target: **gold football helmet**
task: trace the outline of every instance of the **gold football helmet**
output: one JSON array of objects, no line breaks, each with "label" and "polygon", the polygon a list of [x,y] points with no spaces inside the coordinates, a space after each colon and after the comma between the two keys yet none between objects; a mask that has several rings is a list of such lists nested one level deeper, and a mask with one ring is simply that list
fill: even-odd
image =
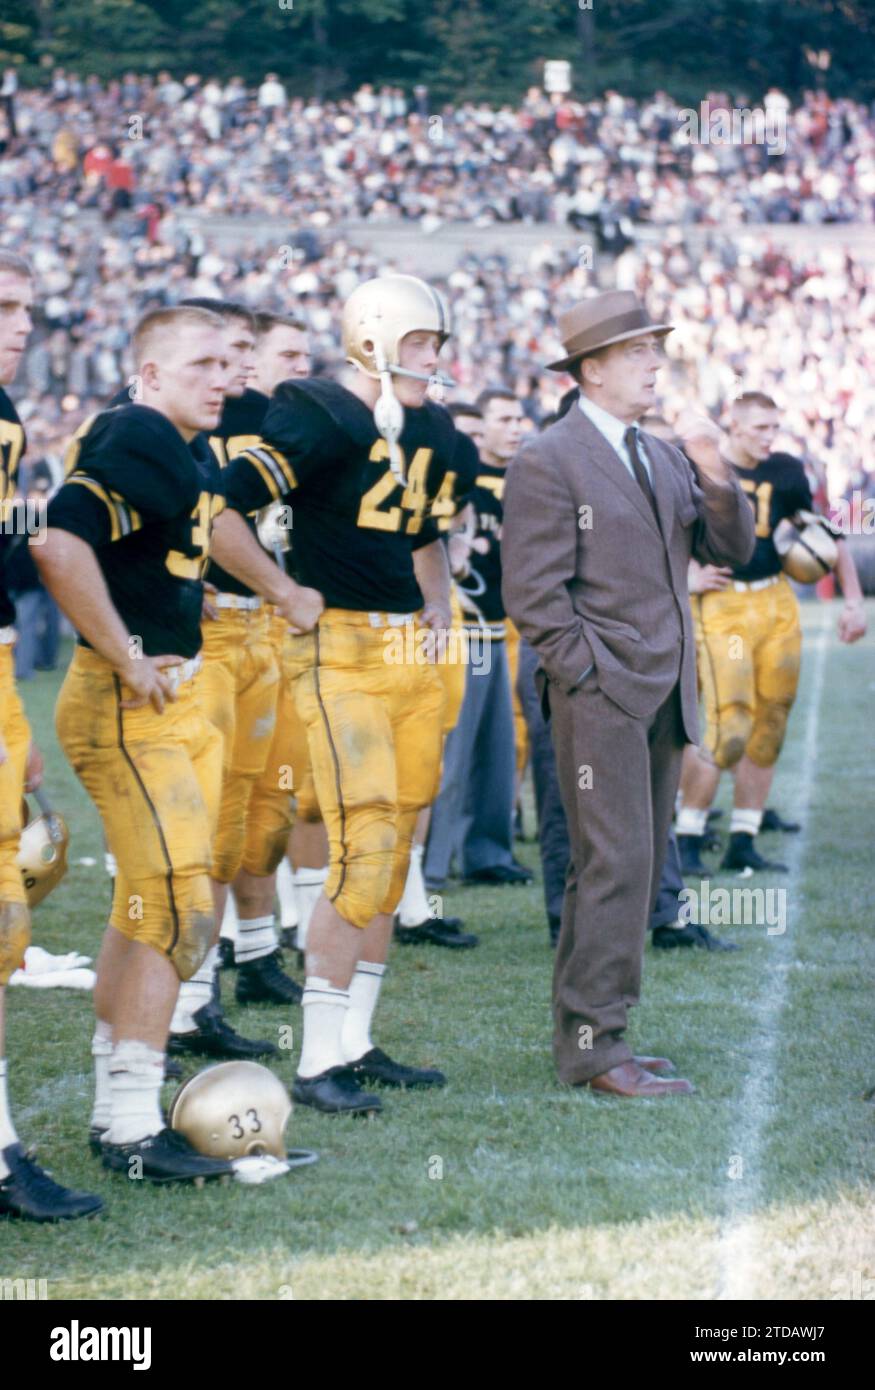
[{"label": "gold football helmet", "polygon": [[286,1087],[268,1068],[250,1061],[229,1061],[205,1068],[182,1085],[171,1103],[168,1119],[171,1128],[181,1133],[199,1153],[216,1158],[232,1159],[268,1154],[280,1159],[286,1159],[284,1133],[292,1108]]},{"label": "gold football helmet", "polygon": [[432,377],[400,366],[401,341],[409,332],[437,332],[441,347],[451,332],[449,311],[441,294],[418,277],[393,274],[378,277],[359,285],[346,300],[342,316],[342,333],[344,350],[348,361],[368,376],[381,382],[381,394],[375,405],[374,418],[378,431],[388,443],[390,468],[398,483],[407,484],[399,441],[404,426],[404,411],[393,389],[392,376],[401,376],[452,386],[453,380],[436,375]]},{"label": "gold football helmet", "polygon": [[785,518],[775,528],[773,541],[783,569],[791,578],[801,583],[815,583],[835,568],[839,556],[834,529],[826,519],[806,510],[800,510],[791,518]]},{"label": "gold football helmet", "polygon": [[22,873],[28,906],[32,909],[46,897],[65,875],[67,868],[67,852],[70,836],[65,820],[59,813],[52,811],[44,795],[38,791],[33,794],[40,807],[40,814],[33,819],[26,798],[22,803],[22,824],[17,861]]},{"label": "gold football helmet", "polygon": [[347,360],[374,379],[379,379],[380,373],[387,370],[394,374],[415,375],[417,379],[430,379],[419,374],[408,373],[399,367],[400,344],[405,335],[417,331],[437,332],[442,346],[451,332],[449,311],[441,294],[422,280],[409,275],[389,274],[364,282],[354,290],[345,303],[342,316],[343,345]]}]

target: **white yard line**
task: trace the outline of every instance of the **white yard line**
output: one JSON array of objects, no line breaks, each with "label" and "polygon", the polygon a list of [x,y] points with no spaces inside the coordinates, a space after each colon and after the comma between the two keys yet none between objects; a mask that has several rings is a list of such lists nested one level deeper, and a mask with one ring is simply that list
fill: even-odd
[{"label": "white yard line", "polygon": [[819,623],[803,637],[803,658],[811,662],[809,701],[803,742],[802,769],[797,791],[786,811],[802,821],[802,829],[782,856],[788,865],[787,883],[790,899],[788,930],[784,934],[768,937],[767,961],[758,997],[751,1012],[749,1035],[754,1054],[741,1096],[737,1124],[727,1153],[727,1173],[734,1157],[742,1161],[741,1175],[726,1180],[725,1216],[719,1239],[717,1300],[747,1299],[754,1296],[759,1230],[757,1212],[761,1200],[764,1153],[764,1131],[773,1109],[776,1062],[789,975],[795,960],[795,939],[801,908],[798,884],[809,837],[810,806],[817,768],[819,725],[827,651],[831,643],[831,605],[819,606]]}]

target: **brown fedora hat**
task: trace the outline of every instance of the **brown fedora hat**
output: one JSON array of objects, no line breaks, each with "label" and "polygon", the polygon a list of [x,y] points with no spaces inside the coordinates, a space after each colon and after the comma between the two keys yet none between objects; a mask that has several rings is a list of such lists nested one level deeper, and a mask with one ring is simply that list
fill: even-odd
[{"label": "brown fedora hat", "polygon": [[559,317],[560,335],[567,355],[561,360],[548,364],[547,369],[554,371],[565,371],[582,357],[601,348],[649,333],[663,336],[673,330],[673,325],[652,323],[637,296],[633,292],[609,291],[583,301]]}]

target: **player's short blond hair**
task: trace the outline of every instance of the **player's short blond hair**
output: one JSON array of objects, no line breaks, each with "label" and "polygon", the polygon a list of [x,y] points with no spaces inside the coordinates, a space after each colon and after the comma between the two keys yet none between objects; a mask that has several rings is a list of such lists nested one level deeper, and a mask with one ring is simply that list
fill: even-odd
[{"label": "player's short blond hair", "polygon": [[753,407],[764,409],[778,409],[777,404],[772,397],[763,392],[753,390],[740,393],[731,403],[731,412],[735,414]]},{"label": "player's short blond hair", "polygon": [[191,326],[223,332],[226,326],[222,318],[213,311],[191,306],[179,306],[148,310],[137,322],[132,335],[131,350],[135,367],[140,367],[156,351],[156,342],[170,334],[177,334],[181,329]]},{"label": "player's short blond hair", "polygon": [[13,252],[0,249],[0,273],[10,274],[23,279],[32,280],[34,276],[32,268],[25,258]]}]

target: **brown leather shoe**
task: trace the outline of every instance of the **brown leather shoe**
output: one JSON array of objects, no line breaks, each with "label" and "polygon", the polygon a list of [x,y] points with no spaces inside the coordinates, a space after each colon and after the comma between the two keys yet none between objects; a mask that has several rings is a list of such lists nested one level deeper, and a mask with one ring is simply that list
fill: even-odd
[{"label": "brown leather shoe", "polygon": [[619,1065],[595,1077],[588,1083],[593,1090],[629,1098],[658,1098],[670,1094],[691,1094],[695,1089],[688,1080],[680,1078],[663,1079],[638,1065],[634,1060]]},{"label": "brown leather shoe", "polygon": [[661,1075],[673,1075],[676,1070],[675,1064],[666,1058],[645,1056],[636,1056],[632,1059],[640,1067],[654,1074]]}]

